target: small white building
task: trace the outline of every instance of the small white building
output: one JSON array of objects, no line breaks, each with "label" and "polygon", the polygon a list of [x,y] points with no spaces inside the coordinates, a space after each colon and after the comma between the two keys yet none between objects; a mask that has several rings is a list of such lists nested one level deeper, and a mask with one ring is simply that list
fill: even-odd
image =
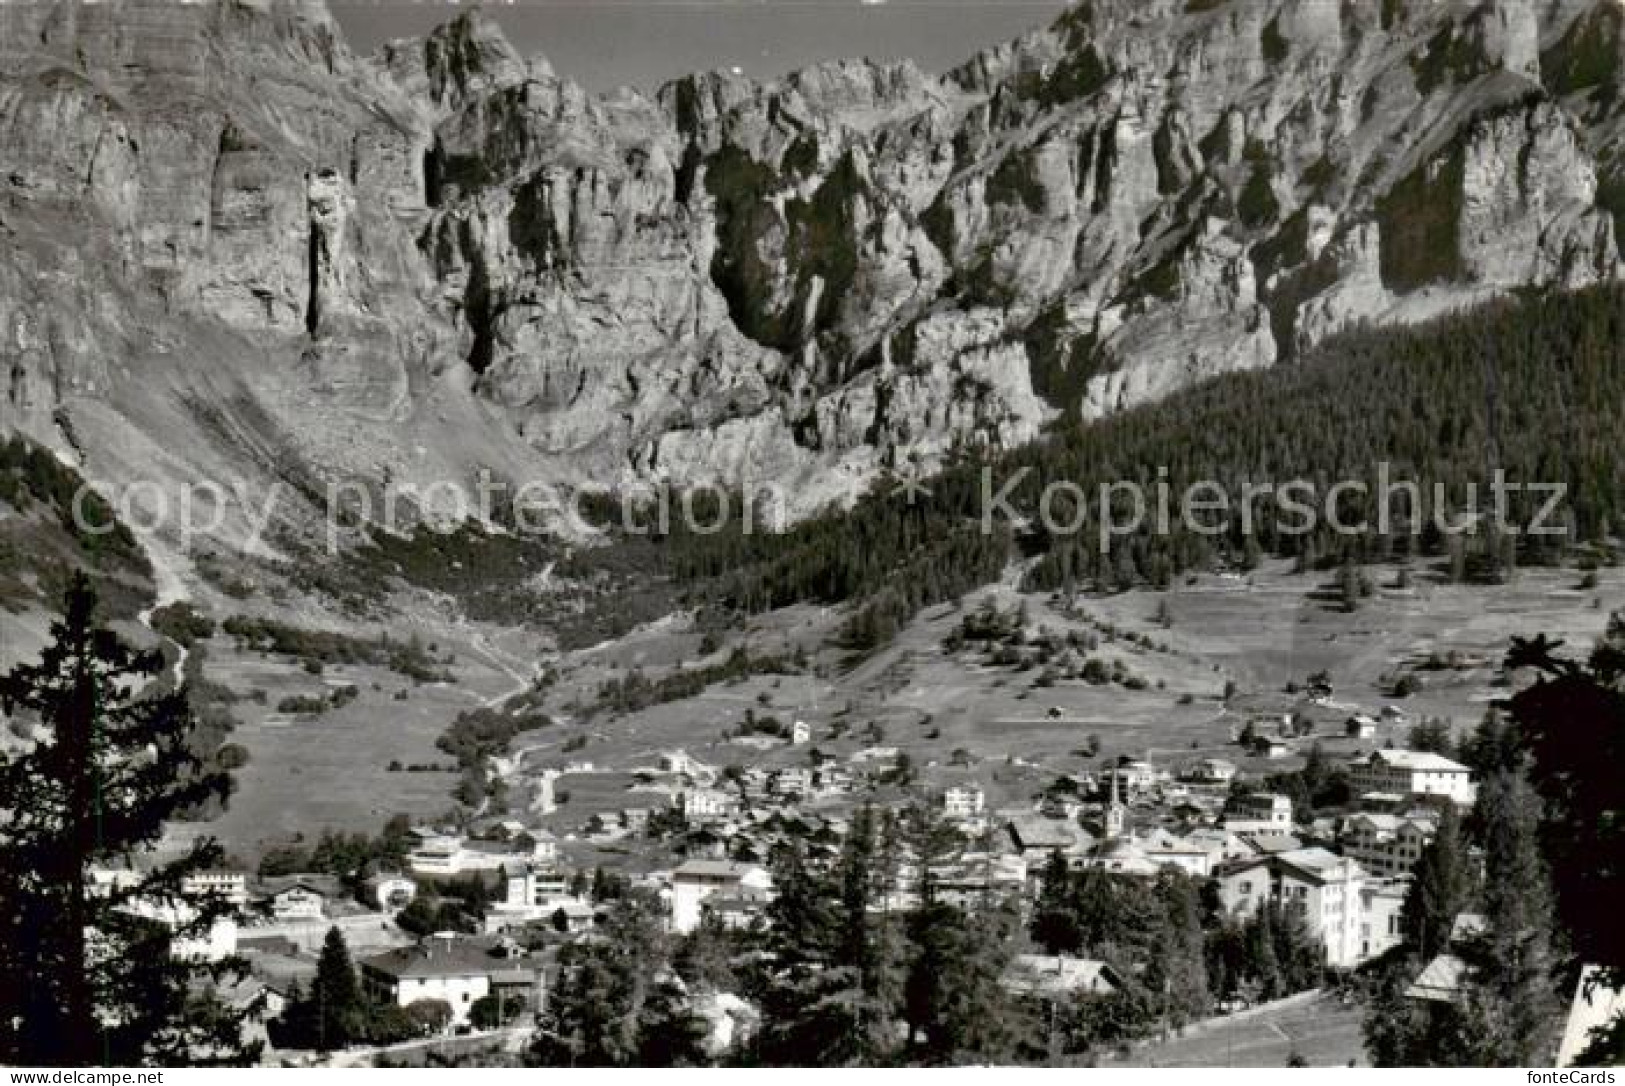
[{"label": "small white building", "polygon": [[986,798],[985,793],[981,788],[974,785],[963,785],[946,788],[942,797],[942,806],[946,817],[955,820],[968,820],[980,817],[985,808]]},{"label": "small white building", "polygon": [[1345,735],[1349,738],[1361,740],[1370,740],[1375,739],[1378,733],[1378,721],[1366,713],[1357,713],[1349,718],[1345,724]]},{"label": "small white building", "polygon": [[676,794],[674,799],[688,820],[701,823],[718,821],[728,818],[738,805],[732,796],[715,789],[691,789]]},{"label": "small white building", "polygon": [[1121,763],[1108,772],[1107,777],[1115,776],[1117,783],[1125,792],[1138,792],[1150,789],[1157,781],[1157,772],[1150,762],[1142,760],[1130,760]]},{"label": "small white building", "polygon": [[504,896],[501,905],[509,910],[546,910],[550,903],[570,897],[569,880],[564,874],[547,865],[533,863],[511,864],[504,868]]},{"label": "small white building", "polygon": [[772,779],[772,790],[774,794],[784,796],[807,796],[812,790],[812,771],[802,767],[787,767],[776,772]]},{"label": "small white building", "polygon": [[1157,868],[1174,867],[1198,879],[1205,879],[1210,875],[1218,855],[1209,842],[1195,842],[1156,827],[1136,841],[1145,859]]},{"label": "small white building", "polygon": [[674,870],[671,876],[671,925],[676,932],[685,933],[697,928],[702,918],[702,903],[718,894],[734,897],[771,893],[773,880],[765,867],[725,860],[689,860]]},{"label": "small white building", "polygon": [[1275,793],[1254,793],[1233,798],[1224,820],[1224,828],[1233,833],[1276,833],[1287,832],[1292,828],[1294,812],[1290,797]]},{"label": "small white building", "polygon": [[1191,765],[1187,771],[1186,777],[1193,782],[1211,784],[1227,784],[1234,780],[1237,774],[1237,766],[1228,760],[1216,758],[1204,758]]},{"label": "small white building", "polygon": [[182,895],[189,897],[218,897],[236,907],[245,907],[249,899],[247,875],[243,872],[223,870],[200,871],[186,877],[182,883]]},{"label": "small white building", "polygon": [[1402,920],[1403,905],[1410,886],[1409,878],[1390,878],[1366,884],[1361,893],[1362,911],[1360,942],[1362,960],[1369,960],[1383,955],[1403,941]]},{"label": "small white building", "polygon": [[1442,796],[1464,807],[1472,804],[1475,792],[1468,767],[1433,752],[1402,750],[1379,750],[1349,763],[1350,784],[1356,794],[1374,792],[1418,796]]},{"label": "small white building", "polygon": [[398,873],[381,873],[371,876],[367,881],[368,895],[380,910],[388,912],[395,912],[404,908],[415,899],[417,892],[417,884],[411,879]]},{"label": "small white building", "polygon": [[700,763],[685,751],[680,749],[662,753],[659,757],[659,765],[662,772],[676,775],[699,776],[706,772],[708,768]]}]

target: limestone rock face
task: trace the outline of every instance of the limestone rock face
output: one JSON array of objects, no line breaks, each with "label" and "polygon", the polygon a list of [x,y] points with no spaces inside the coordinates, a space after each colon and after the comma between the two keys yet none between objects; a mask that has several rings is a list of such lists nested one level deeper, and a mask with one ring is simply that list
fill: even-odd
[{"label": "limestone rock face", "polygon": [[0,251],[0,418],[115,476],[130,450],[177,440],[192,451],[158,459],[175,486],[224,462],[251,487],[295,475],[301,495],[328,483],[460,480],[478,469],[580,485],[775,483],[804,511],[857,494],[880,470],[933,467],[958,447],[1029,442],[1063,412],[1113,413],[1207,377],[1291,359],[1355,321],[1413,321],[1514,288],[1618,277],[1625,210],[1625,14],[1614,0],[1494,0],[1481,4],[1338,4],[1315,0],[1094,0],[941,76],[902,62],[831,61],[765,84],[718,72],[679,79],[652,96],[596,97],[515,51],[494,21],[475,12],[367,58],[352,55],[320,0],[108,0],[8,7],[0,50]]}]

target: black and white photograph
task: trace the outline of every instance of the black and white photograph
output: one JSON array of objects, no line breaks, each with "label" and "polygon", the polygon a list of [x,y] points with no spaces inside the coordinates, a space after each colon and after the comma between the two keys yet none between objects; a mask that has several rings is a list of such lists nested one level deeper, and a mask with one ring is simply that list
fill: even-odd
[{"label": "black and white photograph", "polygon": [[525,1071],[574,1079],[610,1069],[824,1069],[1009,1078],[1067,1068],[1114,1079],[1333,1066],[1366,1075],[1503,1067],[1507,1082],[1611,1085],[1625,1060],[1625,0],[0,0],[0,1085],[154,1086],[192,1074]]}]

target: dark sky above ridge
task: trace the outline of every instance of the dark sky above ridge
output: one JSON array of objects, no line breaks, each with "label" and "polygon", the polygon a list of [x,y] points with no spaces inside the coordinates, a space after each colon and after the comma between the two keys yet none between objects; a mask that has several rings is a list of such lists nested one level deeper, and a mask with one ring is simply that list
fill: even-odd
[{"label": "dark sky above ridge", "polygon": [[[929,72],[950,68],[979,50],[1047,22],[1068,5],[1059,0],[646,0],[487,0],[479,6],[497,20],[522,54],[544,53],[559,73],[600,92],[627,84],[650,90],[669,79],[692,71],[737,67],[756,79],[774,76],[817,61],[843,57],[912,58]],[[442,0],[329,0],[354,50],[365,54],[390,38],[420,35],[469,6]]]}]

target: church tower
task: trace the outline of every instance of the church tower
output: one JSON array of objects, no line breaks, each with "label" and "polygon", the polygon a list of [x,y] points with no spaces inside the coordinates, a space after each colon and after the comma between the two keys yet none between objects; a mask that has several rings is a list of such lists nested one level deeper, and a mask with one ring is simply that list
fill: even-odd
[{"label": "church tower", "polygon": [[1111,768],[1111,785],[1110,798],[1106,809],[1104,821],[1105,835],[1108,840],[1114,840],[1122,837],[1126,824],[1126,806],[1120,801],[1118,780],[1119,776],[1118,767]]}]

